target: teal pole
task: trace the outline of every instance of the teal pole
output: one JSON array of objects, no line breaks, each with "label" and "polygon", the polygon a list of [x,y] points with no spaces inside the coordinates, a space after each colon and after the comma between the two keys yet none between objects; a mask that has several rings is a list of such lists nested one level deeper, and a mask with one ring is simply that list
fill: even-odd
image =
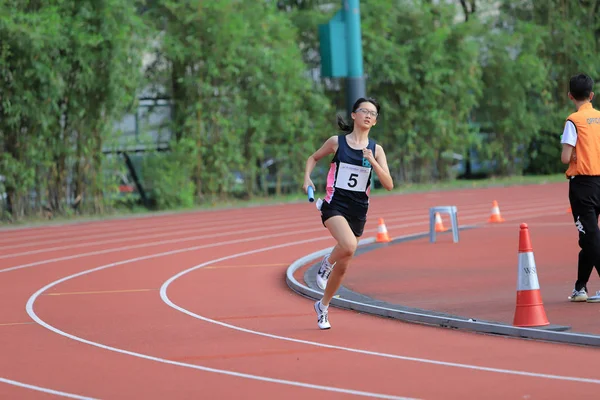
[{"label": "teal pole", "polygon": [[346,34],[347,58],[348,74],[346,80],[346,92],[348,115],[352,112],[352,107],[354,103],[358,98],[366,96],[366,87],[363,69],[363,65],[362,44],[359,0],[342,0],[342,6],[344,11],[344,15]]}]

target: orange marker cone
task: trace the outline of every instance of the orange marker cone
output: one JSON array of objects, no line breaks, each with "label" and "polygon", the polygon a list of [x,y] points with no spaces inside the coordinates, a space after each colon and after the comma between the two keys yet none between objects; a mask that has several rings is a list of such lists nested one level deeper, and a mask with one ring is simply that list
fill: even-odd
[{"label": "orange marker cone", "polygon": [[378,230],[376,238],[376,242],[382,243],[389,242],[391,241],[390,237],[389,237],[387,229],[383,220],[383,218],[379,218],[378,223]]},{"label": "orange marker cone", "polygon": [[542,301],[533,251],[530,238],[527,224],[523,223],[520,226],[519,241],[518,274],[517,288],[516,307],[513,324],[514,326],[527,327],[544,326],[549,324]]},{"label": "orange marker cone", "polygon": [[503,217],[501,216],[499,208],[498,203],[495,199],[493,202],[491,215],[488,221],[490,223],[500,223],[505,221]]},{"label": "orange marker cone", "polygon": [[447,228],[444,227],[443,222],[439,213],[435,213],[435,231],[438,232],[442,232],[447,231]]}]

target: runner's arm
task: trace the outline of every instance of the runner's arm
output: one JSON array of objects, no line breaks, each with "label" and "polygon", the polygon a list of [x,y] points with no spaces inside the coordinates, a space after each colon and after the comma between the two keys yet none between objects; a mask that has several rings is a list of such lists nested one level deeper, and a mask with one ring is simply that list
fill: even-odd
[{"label": "runner's arm", "polygon": [[325,141],[321,147],[310,156],[308,158],[306,162],[305,169],[305,173],[303,189],[307,192],[308,186],[314,186],[311,180],[310,176],[312,172],[318,161],[327,155],[333,153],[337,150],[338,142],[337,136],[331,136]]},{"label": "runner's arm", "polygon": [[318,161],[327,155],[333,153],[337,150],[338,142],[337,136],[332,136],[326,140],[321,147],[310,156],[308,158],[306,162],[305,173],[305,178],[310,178],[310,174],[311,174]]},{"label": "runner's arm", "polygon": [[392,190],[394,186],[387,162],[386,156],[382,146],[376,144],[376,154],[375,161],[372,165],[383,187],[388,191]]}]

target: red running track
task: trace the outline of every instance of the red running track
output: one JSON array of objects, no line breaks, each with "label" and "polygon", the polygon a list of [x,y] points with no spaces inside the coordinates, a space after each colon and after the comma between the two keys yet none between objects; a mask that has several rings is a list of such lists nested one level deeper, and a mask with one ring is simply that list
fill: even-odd
[{"label": "red running track", "polygon": [[[450,235],[440,236],[435,244],[431,245],[427,239],[420,239],[362,254],[355,259],[352,270],[347,276],[344,283],[347,288],[382,301],[482,320],[495,321],[512,324],[515,311],[518,262],[519,230],[520,219],[499,224],[491,224],[475,229],[462,231],[459,243],[453,244]],[[544,308],[551,324],[571,326],[571,332],[600,334],[600,303],[575,303],[568,301],[577,276],[578,244],[578,233],[570,213],[566,213],[526,219],[530,233]],[[598,274],[594,271],[587,285],[592,295],[600,288]]]},{"label": "red running track", "polygon": [[[307,203],[162,216],[3,231],[0,240],[0,294],[3,306],[0,312],[0,398],[50,398],[52,393],[69,398],[228,398],[348,398],[352,397],[446,399],[566,398],[574,393],[585,398],[598,390],[600,383],[594,368],[599,354],[595,349],[486,336],[410,324],[334,309],[330,311],[332,330],[319,331],[311,301],[294,294],[285,284],[285,270],[293,260],[333,244],[312,204]],[[392,236],[426,231],[428,206],[443,204],[457,204],[463,224],[486,222],[494,199],[499,201],[504,218],[520,219],[538,214],[564,213],[567,206],[565,184],[374,197],[365,236],[375,236],[377,217],[383,217]]]}]

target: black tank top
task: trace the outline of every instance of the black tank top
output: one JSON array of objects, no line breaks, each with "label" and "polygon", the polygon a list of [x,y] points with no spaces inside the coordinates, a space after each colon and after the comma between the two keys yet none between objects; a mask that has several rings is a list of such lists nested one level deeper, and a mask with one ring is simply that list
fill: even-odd
[{"label": "black tank top", "polygon": [[[327,180],[326,195],[325,201],[332,206],[342,209],[352,215],[361,216],[366,214],[368,208],[370,191],[372,178],[372,167],[368,160],[363,157],[362,150],[357,150],[350,147],[346,140],[346,134],[338,135],[338,148],[332,160]],[[371,150],[375,156],[376,143],[373,139],[369,138],[367,148]]]}]

